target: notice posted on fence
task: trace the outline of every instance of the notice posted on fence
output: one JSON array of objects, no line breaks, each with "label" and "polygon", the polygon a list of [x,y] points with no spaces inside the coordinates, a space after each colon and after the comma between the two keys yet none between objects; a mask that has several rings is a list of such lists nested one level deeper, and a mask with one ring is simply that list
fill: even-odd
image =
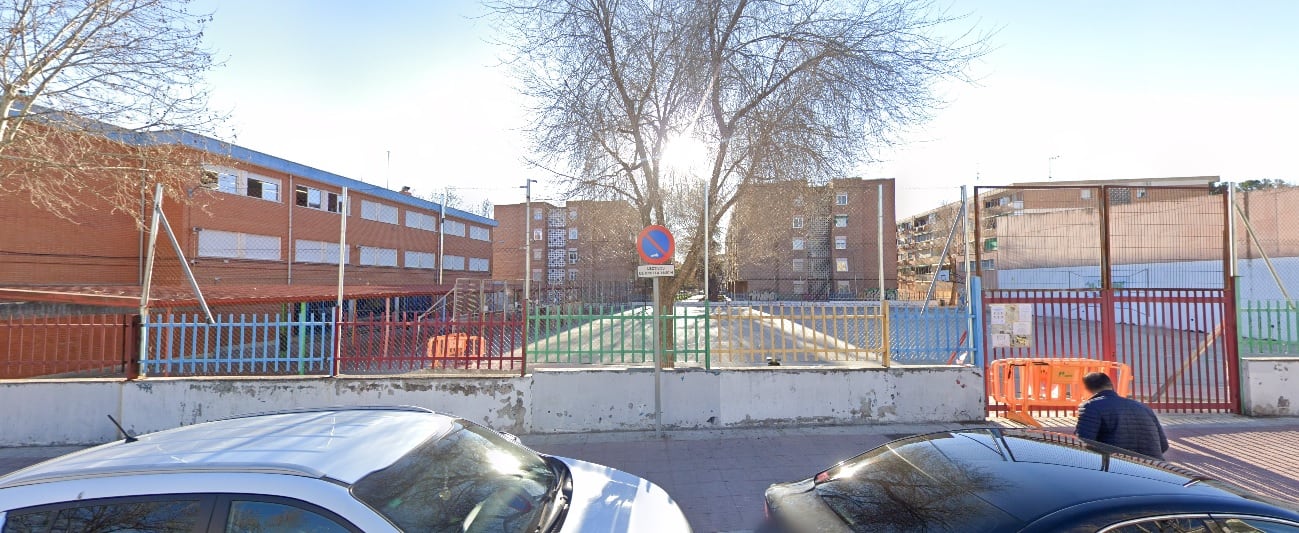
[{"label": "notice posted on fence", "polygon": [[1028,348],[1032,344],[1033,322],[1033,304],[990,304],[988,317],[990,341],[993,348]]}]

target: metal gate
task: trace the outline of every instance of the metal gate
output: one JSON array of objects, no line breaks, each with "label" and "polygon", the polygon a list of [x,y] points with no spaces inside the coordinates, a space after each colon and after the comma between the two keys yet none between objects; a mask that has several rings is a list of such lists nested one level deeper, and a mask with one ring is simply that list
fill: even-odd
[{"label": "metal gate", "polygon": [[[1227,195],[1207,186],[1020,186],[976,189],[976,259],[983,286],[982,304],[986,361],[1008,358],[1088,358],[1129,364],[1134,377],[1133,396],[1162,412],[1240,412],[1234,288],[1230,263]],[[1005,409],[990,400],[990,413]]]}]

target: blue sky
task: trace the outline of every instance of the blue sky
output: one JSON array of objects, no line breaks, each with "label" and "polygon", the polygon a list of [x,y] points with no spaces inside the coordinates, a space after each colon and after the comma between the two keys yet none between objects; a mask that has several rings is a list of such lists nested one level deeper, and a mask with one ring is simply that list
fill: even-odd
[{"label": "blue sky", "polygon": [[[948,4],[952,13],[969,13],[964,25],[992,32],[993,51],[971,67],[978,84],[947,83],[938,88],[950,102],[930,123],[909,133],[901,146],[879,152],[877,161],[858,169],[861,176],[897,178],[899,215],[922,211],[957,197],[958,186],[1046,180],[1049,156],[1055,180],[1219,175],[1226,179],[1279,178],[1299,180],[1299,159],[1292,155],[1299,142],[1299,2],[957,0]],[[216,14],[206,34],[208,45],[227,61],[210,75],[215,107],[229,109],[238,144],[373,183],[412,186],[418,194],[440,193],[442,186],[467,187],[458,194],[505,204],[523,200],[517,187],[527,177],[544,177],[520,163],[526,147],[518,132],[527,118],[492,45],[490,24],[477,1],[199,0],[194,8]],[[535,196],[555,194],[542,180]]]}]

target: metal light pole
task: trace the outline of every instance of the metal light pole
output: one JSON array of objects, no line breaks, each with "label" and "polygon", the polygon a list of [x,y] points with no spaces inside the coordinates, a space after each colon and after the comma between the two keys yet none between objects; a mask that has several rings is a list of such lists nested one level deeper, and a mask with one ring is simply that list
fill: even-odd
[{"label": "metal light pole", "polygon": [[1061,157],[1059,155],[1055,155],[1048,158],[1048,180],[1051,180],[1053,177],[1053,161]]},{"label": "metal light pole", "polygon": [[438,284],[440,287],[443,283],[444,257],[445,234],[446,224],[446,209],[449,198],[450,186],[444,189],[444,197],[441,206],[441,215],[439,231],[439,255],[437,264],[438,270]]},{"label": "metal light pole", "polygon": [[707,311],[708,306],[707,302],[711,301],[710,282],[710,246],[711,236],[710,232],[711,216],[711,207],[710,203],[711,195],[711,185],[710,180],[706,180],[704,207],[704,222],[703,226],[704,234],[704,279],[705,307]]},{"label": "metal light pole", "polygon": [[525,183],[521,188],[525,189],[525,244],[524,248],[525,254],[524,291],[525,311],[526,309],[526,302],[530,299],[531,269],[531,246],[532,236],[531,226],[532,214],[530,205],[531,199],[531,185],[537,181],[533,179],[527,179]]}]

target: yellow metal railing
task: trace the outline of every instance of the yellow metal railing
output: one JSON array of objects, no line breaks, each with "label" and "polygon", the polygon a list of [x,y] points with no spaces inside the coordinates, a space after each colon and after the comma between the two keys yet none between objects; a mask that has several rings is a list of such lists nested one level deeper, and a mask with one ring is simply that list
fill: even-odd
[{"label": "yellow metal railing", "polygon": [[711,357],[715,364],[762,364],[773,360],[783,365],[874,362],[884,367],[890,366],[888,314],[888,304],[864,304],[859,302],[836,304],[791,302],[714,308],[710,318],[713,334],[710,345]]}]

